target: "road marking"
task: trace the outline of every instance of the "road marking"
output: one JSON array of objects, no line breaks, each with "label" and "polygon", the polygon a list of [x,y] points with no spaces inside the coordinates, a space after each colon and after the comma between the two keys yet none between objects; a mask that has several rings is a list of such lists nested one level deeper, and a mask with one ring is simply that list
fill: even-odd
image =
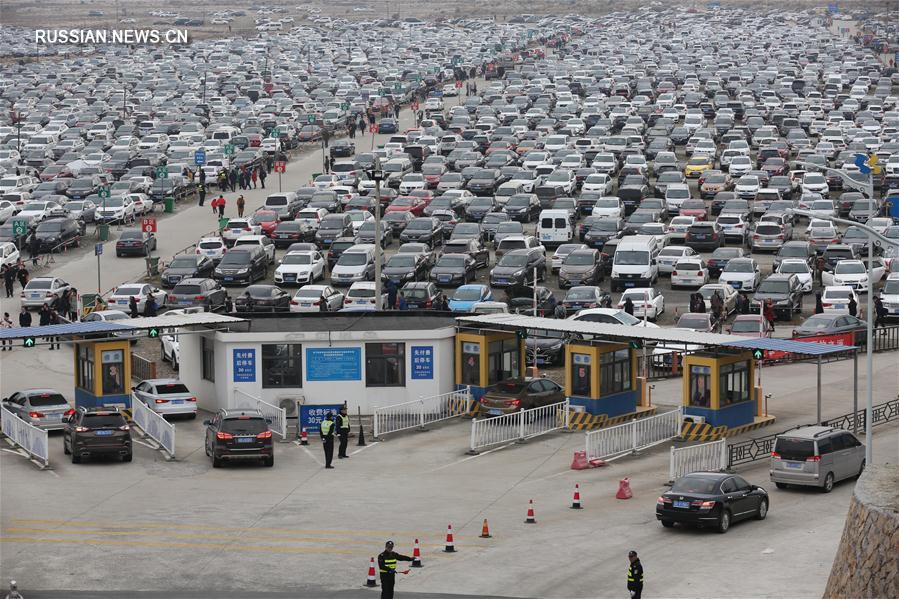
[{"label": "road marking", "polygon": [[27,453],[22,450],[8,449],[4,448],[0,448],[0,450],[17,455],[21,457],[29,458],[27,457],[29,457]]},{"label": "road marking", "polygon": [[505,445],[486,451],[480,453],[476,455],[470,456],[449,464],[447,464],[431,470],[425,471],[426,474],[435,472],[478,458],[511,446],[516,443],[512,442]]},{"label": "road marking", "polygon": [[319,466],[324,467],[324,462],[315,457],[315,455],[309,450],[308,446],[300,446],[303,451],[307,454],[308,454],[311,459],[316,462]]},{"label": "road marking", "polygon": [[133,438],[132,440],[133,442],[155,450],[160,448],[156,445],[149,444],[139,439]]},{"label": "road marking", "polygon": [[304,547],[286,547],[262,545],[254,545],[250,546],[233,543],[233,539],[227,543],[190,543],[186,542],[120,541],[101,539],[85,539],[10,537],[4,536],[0,541],[6,543],[26,543],[69,544],[98,546],[114,546],[156,548],[170,549],[177,548],[224,550],[234,552],[255,552],[297,554],[305,553],[314,554],[325,554],[371,556],[371,550],[341,550],[318,546]]},{"label": "road marking", "polygon": [[381,442],[379,441],[375,441],[354,451],[350,453],[351,456],[359,453],[370,447],[372,447],[379,444]]}]

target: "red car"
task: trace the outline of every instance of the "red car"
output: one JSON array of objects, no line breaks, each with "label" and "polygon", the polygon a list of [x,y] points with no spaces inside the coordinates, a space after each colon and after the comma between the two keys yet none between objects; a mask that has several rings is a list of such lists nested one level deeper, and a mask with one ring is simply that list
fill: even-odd
[{"label": "red car", "polygon": [[766,338],[772,336],[771,326],[768,322],[762,315],[754,314],[748,314],[746,315],[738,315],[731,326],[727,328],[727,333],[739,336],[747,337]]},{"label": "red car", "polygon": [[708,209],[704,201],[700,199],[690,199],[684,201],[681,206],[679,214],[682,216],[692,216],[697,218],[695,219],[702,221],[706,220],[708,213]]},{"label": "red car", "polygon": [[269,210],[259,210],[253,214],[253,218],[256,223],[259,224],[262,230],[262,234],[271,238],[280,221],[280,217],[276,212]]},{"label": "red car", "polygon": [[425,204],[425,206],[429,205],[435,196],[433,192],[429,190],[423,189],[415,190],[409,193],[409,196],[421,199]]},{"label": "red car", "polygon": [[401,196],[392,201],[386,209],[385,213],[396,212],[410,212],[416,216],[422,216],[426,204],[419,198],[412,196]]},{"label": "red car", "polygon": [[263,139],[263,135],[258,133],[251,133],[246,136],[249,142],[249,147],[260,147]]},{"label": "red car", "polygon": [[767,159],[762,166],[762,170],[766,171],[771,176],[779,176],[786,175],[788,171],[788,165],[784,159],[779,157]]}]

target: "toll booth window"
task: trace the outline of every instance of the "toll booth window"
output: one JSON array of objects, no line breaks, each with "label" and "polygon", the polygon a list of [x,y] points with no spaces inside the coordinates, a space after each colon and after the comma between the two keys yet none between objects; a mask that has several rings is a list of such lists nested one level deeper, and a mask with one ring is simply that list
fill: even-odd
[{"label": "toll booth window", "polygon": [[720,407],[742,402],[749,400],[749,371],[746,361],[732,364],[721,366],[719,370],[719,401]]},{"label": "toll booth window", "polygon": [[462,342],[462,347],[461,380],[461,384],[479,386],[481,385],[480,374],[480,351],[481,345],[478,343]]},{"label": "toll booth window", "polygon": [[213,341],[205,337],[201,337],[201,373],[202,379],[212,382],[215,381],[214,355]]},{"label": "toll booth window", "polygon": [[302,344],[263,344],[261,353],[262,359],[262,388],[302,388]]},{"label": "toll booth window", "polygon": [[690,391],[689,405],[696,407],[709,408],[711,404],[711,367],[692,365],[690,369],[689,387]]},{"label": "toll booth window", "polygon": [[571,386],[572,394],[585,397],[591,397],[591,356],[587,354],[572,353],[571,382]]},{"label": "toll booth window", "polygon": [[124,393],[124,352],[120,350],[101,351],[102,395],[114,395]]},{"label": "toll booth window", "polygon": [[94,356],[93,347],[81,343],[78,347],[77,387],[85,390],[93,394],[95,393],[94,382]]},{"label": "toll booth window", "polygon": [[405,343],[367,343],[365,347],[366,355],[366,387],[405,387]]},{"label": "toll booth window", "polygon": [[600,395],[604,396],[631,390],[631,364],[630,351],[627,349],[623,349],[612,352],[607,352],[600,355]]},{"label": "toll booth window", "polygon": [[492,385],[503,380],[520,377],[520,353],[519,342],[517,338],[501,340],[488,343],[488,385]]}]

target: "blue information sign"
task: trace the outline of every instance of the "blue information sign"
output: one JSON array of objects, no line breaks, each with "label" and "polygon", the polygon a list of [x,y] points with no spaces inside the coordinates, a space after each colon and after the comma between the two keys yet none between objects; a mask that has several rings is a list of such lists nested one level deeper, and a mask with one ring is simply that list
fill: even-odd
[{"label": "blue information sign", "polygon": [[411,378],[414,380],[429,379],[433,379],[433,355],[434,351],[433,346],[411,346]]},{"label": "blue information sign", "polygon": [[361,348],[307,348],[305,357],[307,381],[325,382],[330,381],[354,381],[361,380]]},{"label": "blue information sign", "polygon": [[306,428],[307,433],[320,433],[320,425],[329,411],[333,413],[336,421],[336,417],[343,404],[326,404],[322,405],[300,405],[300,428]]},{"label": "blue information sign", "polygon": [[194,156],[195,165],[200,166],[205,165],[206,161],[206,152],[202,149],[197,149]]},{"label": "blue information sign", "polygon": [[249,348],[245,349],[233,349],[233,382],[256,382],[256,352],[255,348]]},{"label": "blue information sign", "polygon": [[103,254],[103,245],[102,243],[98,243],[96,244],[95,245],[95,256],[99,256]]}]

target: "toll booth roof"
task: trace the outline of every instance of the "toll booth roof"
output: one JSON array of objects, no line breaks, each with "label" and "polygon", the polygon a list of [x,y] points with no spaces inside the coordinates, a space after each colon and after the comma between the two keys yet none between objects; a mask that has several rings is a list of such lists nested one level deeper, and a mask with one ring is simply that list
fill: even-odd
[{"label": "toll booth roof", "polygon": [[139,330],[180,328],[190,326],[224,326],[246,322],[244,319],[226,315],[207,312],[166,315],[109,322],[105,321],[77,322],[45,326],[27,327],[16,327],[8,329],[0,329],[0,339],[7,340],[23,339],[29,337],[66,337],[116,333]]},{"label": "toll booth roof", "polygon": [[430,330],[456,326],[456,318],[451,315],[436,314],[428,311],[420,312],[399,312],[395,311],[377,312],[372,311],[322,314],[316,313],[291,315],[287,317],[281,315],[259,318],[255,317],[250,321],[249,330],[256,332],[342,332]]},{"label": "toll booth roof", "polygon": [[859,349],[855,346],[838,345],[789,339],[767,338],[756,338],[736,340],[732,338],[730,342],[722,345],[744,349],[760,349],[766,351],[774,351],[815,356],[834,354]]}]

